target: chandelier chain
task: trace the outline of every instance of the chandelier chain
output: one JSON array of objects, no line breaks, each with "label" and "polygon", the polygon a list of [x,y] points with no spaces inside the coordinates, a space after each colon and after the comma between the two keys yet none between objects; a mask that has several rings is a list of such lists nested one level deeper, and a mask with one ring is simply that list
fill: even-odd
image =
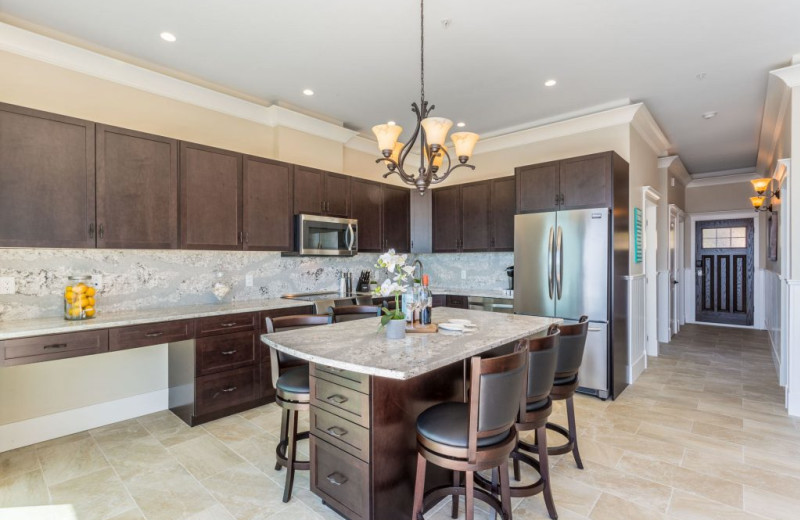
[{"label": "chandelier chain", "polygon": [[421,43],[420,47],[421,81],[421,102],[425,103],[424,102],[424,35],[424,0],[420,0],[420,39]]}]

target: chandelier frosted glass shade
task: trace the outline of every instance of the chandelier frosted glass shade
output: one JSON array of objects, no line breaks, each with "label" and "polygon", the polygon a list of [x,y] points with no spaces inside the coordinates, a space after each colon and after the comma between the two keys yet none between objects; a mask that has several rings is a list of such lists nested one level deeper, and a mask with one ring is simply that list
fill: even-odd
[{"label": "chandelier frosted glass shade", "polygon": [[438,117],[427,117],[420,122],[426,137],[428,146],[435,146],[440,147],[444,145],[448,133],[454,122],[446,118]]},{"label": "chandelier frosted glass shade", "polygon": [[378,145],[379,149],[383,155],[388,157],[394,149],[398,139],[403,130],[401,126],[398,125],[383,124],[372,127],[372,129],[378,141]]},{"label": "chandelier frosted glass shade", "polygon": [[759,194],[763,194],[767,189],[770,185],[772,180],[771,178],[761,178],[759,179],[754,179],[750,181],[753,186],[755,191]]},{"label": "chandelier frosted glass shade", "polygon": [[472,155],[475,146],[479,138],[478,134],[470,132],[459,132],[452,134],[451,138],[455,148],[456,155],[461,163],[467,162]]}]

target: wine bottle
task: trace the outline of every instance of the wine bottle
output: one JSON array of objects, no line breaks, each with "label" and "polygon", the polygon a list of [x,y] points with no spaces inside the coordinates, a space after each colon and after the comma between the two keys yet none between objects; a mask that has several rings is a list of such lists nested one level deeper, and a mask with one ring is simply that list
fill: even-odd
[{"label": "wine bottle", "polygon": [[429,279],[428,275],[423,275],[422,282],[423,286],[420,292],[423,303],[421,310],[420,321],[422,325],[427,325],[432,323],[432,294],[429,285]]}]

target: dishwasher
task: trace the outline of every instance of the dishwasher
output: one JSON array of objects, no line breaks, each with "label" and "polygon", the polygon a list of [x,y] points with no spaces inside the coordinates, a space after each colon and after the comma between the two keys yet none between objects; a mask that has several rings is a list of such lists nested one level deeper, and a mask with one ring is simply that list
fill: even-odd
[{"label": "dishwasher", "polygon": [[495,312],[513,314],[513,299],[488,297],[484,297],[468,296],[468,308],[472,310],[481,310],[491,312]]}]

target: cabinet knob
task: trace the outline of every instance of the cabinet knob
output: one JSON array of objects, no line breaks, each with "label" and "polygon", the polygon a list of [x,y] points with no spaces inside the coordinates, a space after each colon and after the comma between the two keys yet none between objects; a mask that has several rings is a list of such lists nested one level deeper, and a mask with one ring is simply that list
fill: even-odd
[{"label": "cabinet knob", "polygon": [[334,472],[325,478],[332,484],[336,486],[340,486],[348,481],[347,477],[338,472]]},{"label": "cabinet knob", "polygon": [[88,234],[89,238],[94,238],[95,229],[95,225],[94,223],[90,223],[89,225]]},{"label": "cabinet knob", "polygon": [[104,235],[104,226],[101,222],[98,227],[98,238],[103,239]]}]

